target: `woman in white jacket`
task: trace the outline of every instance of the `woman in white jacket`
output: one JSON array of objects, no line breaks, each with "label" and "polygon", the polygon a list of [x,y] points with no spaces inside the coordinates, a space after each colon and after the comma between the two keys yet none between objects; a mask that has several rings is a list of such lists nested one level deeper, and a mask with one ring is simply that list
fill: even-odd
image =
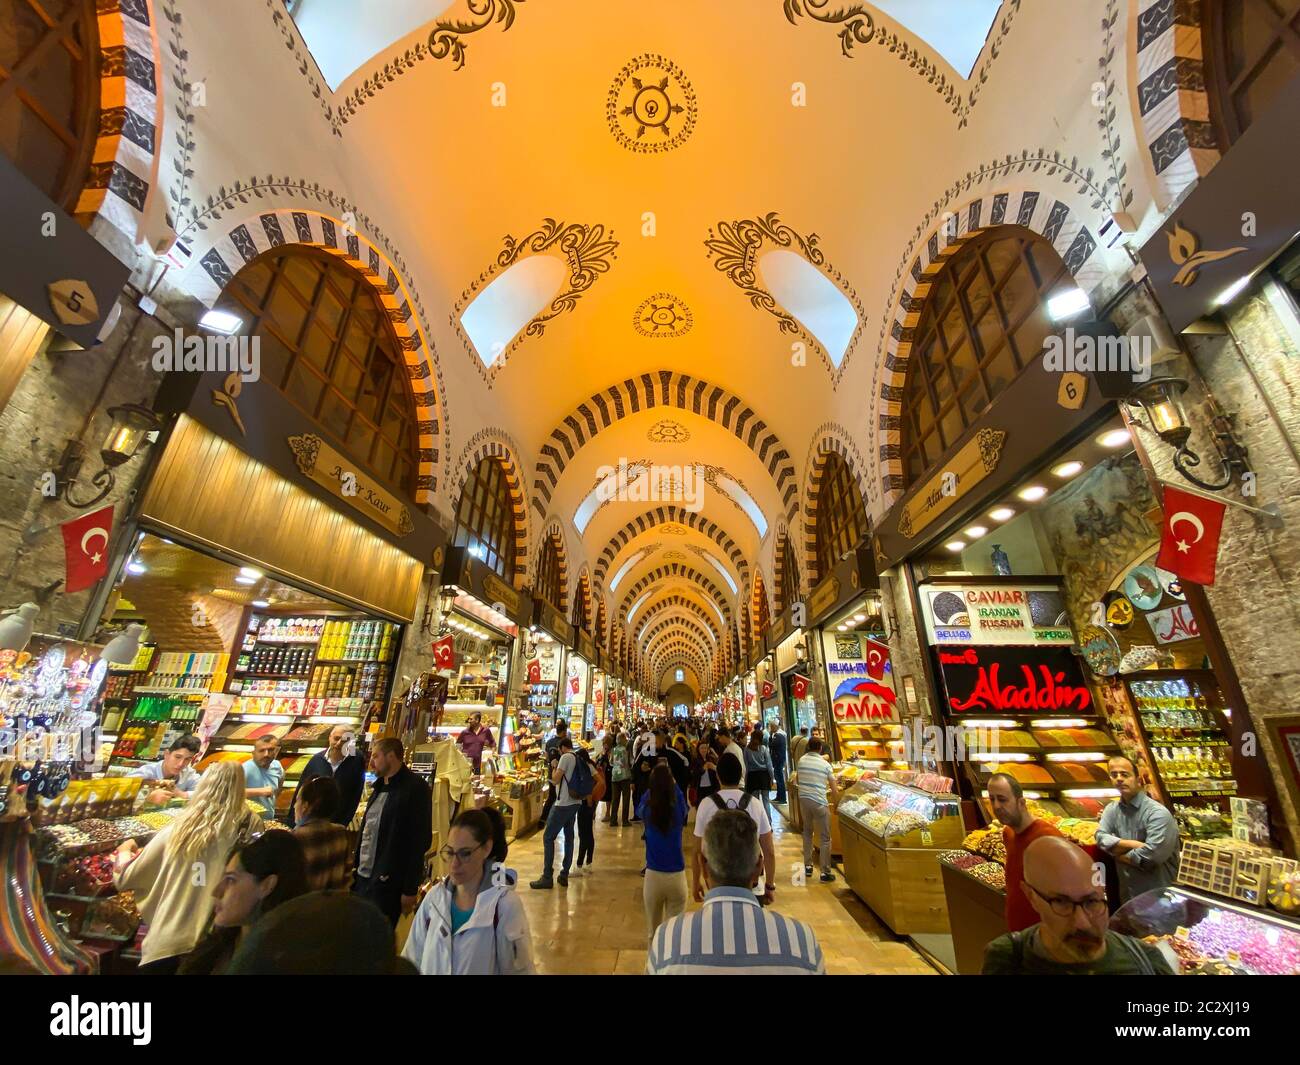
[{"label": "woman in white jacket", "polygon": [[534,974],[530,935],[525,910],[515,890],[517,875],[503,865],[508,849],[503,818],[494,808],[462,811],[450,825],[447,845],[439,852],[450,867],[450,875],[434,883],[417,910],[402,956],[416,965],[422,975],[453,975]]}]

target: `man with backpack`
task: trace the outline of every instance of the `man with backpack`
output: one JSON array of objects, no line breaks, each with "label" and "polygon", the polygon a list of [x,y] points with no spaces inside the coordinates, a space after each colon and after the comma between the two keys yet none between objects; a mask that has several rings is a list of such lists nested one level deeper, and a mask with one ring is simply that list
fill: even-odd
[{"label": "man with backpack", "polygon": [[[575,756],[571,738],[566,735],[561,739],[559,747],[560,757],[551,778],[556,797],[547,819],[543,838],[544,868],[541,878],[530,883],[532,889],[551,889],[557,879],[560,886],[566,887],[574,855],[575,824],[582,802],[594,792],[595,778],[589,765]],[[564,838],[564,859],[559,878],[554,878],[555,839],[563,832]]]},{"label": "man with backpack", "polygon": [[731,809],[743,811],[754,821],[763,858],[764,874],[755,893],[763,904],[770,904],[774,899],[775,853],[771,823],[757,794],[743,792],[741,785],[742,769],[740,760],[729,752],[722,755],[716,771],[721,784],[720,790],[701,800],[697,809],[694,832],[697,842],[692,861],[692,890],[695,901],[703,901],[706,890],[702,857],[702,841],[709,822],[718,810]]}]

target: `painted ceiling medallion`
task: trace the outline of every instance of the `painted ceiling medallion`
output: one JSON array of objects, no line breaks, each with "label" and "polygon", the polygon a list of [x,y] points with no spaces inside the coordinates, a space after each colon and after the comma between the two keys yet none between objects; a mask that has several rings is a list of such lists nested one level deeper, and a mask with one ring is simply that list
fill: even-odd
[{"label": "painted ceiling medallion", "polygon": [[[450,316],[451,323],[473,361],[490,382],[505,364],[509,356],[529,337],[542,337],[549,323],[564,313],[575,309],[580,298],[616,260],[619,243],[603,224],[564,223],[547,217],[538,229],[519,240],[508,234],[494,264],[484,271],[463,291]],[[563,255],[569,275],[558,294],[513,339],[487,369],[461,325],[462,314],[478,292],[498,274],[531,255],[545,253]]]},{"label": "painted ceiling medallion", "polygon": [[647,434],[647,439],[652,442],[663,443],[686,443],[691,437],[691,433],[685,426],[678,422],[671,420],[662,420],[651,427]]},{"label": "painted ceiling medallion", "polygon": [[693,314],[684,302],[671,294],[661,292],[643,301],[635,313],[632,326],[639,335],[654,338],[678,338],[689,332],[693,324]]},{"label": "painted ceiling medallion", "polygon": [[670,561],[684,561],[687,559],[687,555],[680,551],[673,550],[666,552],[663,556],[664,559]]},{"label": "painted ceiling medallion", "polygon": [[[776,319],[782,332],[796,335],[818,352],[837,382],[842,370],[847,364],[861,334],[866,315],[857,293],[842,274],[827,261],[815,232],[803,236],[781,221],[776,211],[757,218],[718,222],[705,242],[706,252],[718,270],[725,273],[745,294],[754,308],[768,313]],[[791,249],[833,282],[851,304],[857,316],[857,324],[837,366],[832,362],[823,345],[784,308],[764,285],[758,266],[759,257],[772,249]]]},{"label": "painted ceiling medallion", "polygon": [[690,82],[676,64],[661,55],[646,53],[628,62],[616,76],[608,94],[606,109],[609,127],[616,140],[631,151],[649,153],[669,151],[685,142],[693,131],[698,111],[695,94]]},{"label": "painted ceiling medallion", "polygon": [[659,529],[663,534],[677,536],[686,536],[688,532],[687,528],[681,525],[674,523],[665,523],[659,526]]}]

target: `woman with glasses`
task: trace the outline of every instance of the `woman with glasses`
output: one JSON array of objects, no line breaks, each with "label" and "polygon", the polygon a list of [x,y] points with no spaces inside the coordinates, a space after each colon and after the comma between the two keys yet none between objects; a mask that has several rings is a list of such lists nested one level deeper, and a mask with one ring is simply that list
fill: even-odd
[{"label": "woman with glasses", "polygon": [[449,875],[434,884],[418,907],[403,953],[425,975],[453,975],[534,974],[529,927],[525,912],[516,891],[517,873],[503,865],[508,851],[505,826],[499,811],[489,808],[462,811],[452,823],[440,855],[449,867]]},{"label": "woman with glasses", "polygon": [[181,963],[178,975],[214,975],[224,973],[247,932],[260,918],[286,902],[309,891],[302,847],[292,833],[273,829],[246,844],[236,846],[227,860],[223,874],[213,889],[212,926],[209,933]]}]

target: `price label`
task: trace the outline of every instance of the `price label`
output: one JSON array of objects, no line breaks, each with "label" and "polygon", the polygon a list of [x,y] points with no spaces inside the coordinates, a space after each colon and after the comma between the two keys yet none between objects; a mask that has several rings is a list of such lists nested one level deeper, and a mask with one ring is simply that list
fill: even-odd
[{"label": "price label", "polygon": [[921,841],[924,846],[933,846],[932,833],[928,830],[922,830],[920,835]]},{"label": "price label", "polygon": [[1175,933],[1175,937],[1185,941],[1190,939],[1190,932],[1188,928],[1184,926],[1178,926]]}]

